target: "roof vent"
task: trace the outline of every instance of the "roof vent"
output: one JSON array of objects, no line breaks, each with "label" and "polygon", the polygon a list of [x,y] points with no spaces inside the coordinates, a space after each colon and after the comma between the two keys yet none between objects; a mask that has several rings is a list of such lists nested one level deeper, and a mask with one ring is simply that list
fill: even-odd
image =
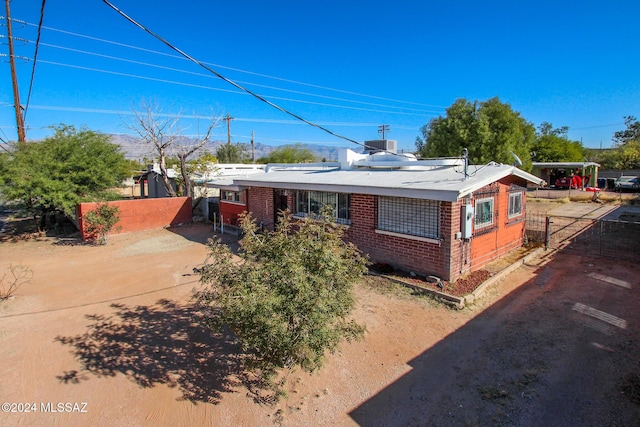
[{"label": "roof vent", "polygon": [[397,140],[389,140],[383,139],[385,140],[372,140],[364,142],[365,146],[364,153],[367,154],[372,154],[384,151],[393,153],[397,153]]}]

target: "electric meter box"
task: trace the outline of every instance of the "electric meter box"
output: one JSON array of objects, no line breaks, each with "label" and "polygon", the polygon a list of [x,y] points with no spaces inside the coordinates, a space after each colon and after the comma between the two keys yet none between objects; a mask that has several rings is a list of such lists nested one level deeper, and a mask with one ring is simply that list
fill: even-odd
[{"label": "electric meter box", "polygon": [[469,239],[472,237],[473,229],[474,209],[472,204],[466,204],[462,206],[461,219],[461,237],[464,239]]}]

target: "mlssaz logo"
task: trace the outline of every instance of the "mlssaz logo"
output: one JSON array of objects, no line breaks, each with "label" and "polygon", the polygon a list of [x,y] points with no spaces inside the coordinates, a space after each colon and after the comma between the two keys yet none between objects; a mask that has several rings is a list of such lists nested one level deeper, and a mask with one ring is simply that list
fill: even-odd
[{"label": "mlssaz logo", "polygon": [[74,402],[76,403],[68,402],[60,402],[56,403],[50,402],[44,403],[44,401],[41,405],[40,412],[48,412],[55,413],[59,412],[64,413],[71,413],[75,412],[80,413],[87,413],[87,402]]}]

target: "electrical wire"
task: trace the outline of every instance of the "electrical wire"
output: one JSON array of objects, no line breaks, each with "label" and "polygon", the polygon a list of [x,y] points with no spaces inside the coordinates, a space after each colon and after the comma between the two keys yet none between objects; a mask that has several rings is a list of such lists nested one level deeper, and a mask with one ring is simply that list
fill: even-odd
[{"label": "electrical wire", "polygon": [[[95,68],[78,65],[66,64],[58,62],[44,60],[40,60],[41,63],[96,72],[153,81],[210,90],[235,94],[246,95],[256,95],[245,91],[236,91],[228,89],[219,88],[191,83],[181,82],[165,79],[150,77],[115,71],[99,69]],[[293,102],[335,108],[339,108],[362,111],[401,115],[406,116],[412,115],[413,116],[424,117],[425,114],[412,113],[399,111],[389,111],[349,106],[340,105],[310,101],[283,97],[271,96],[270,98],[275,100]]]},{"label": "electrical wire", "polygon": [[[406,110],[424,114],[435,114],[440,111],[424,110],[406,107],[360,101],[317,94],[267,85],[238,80],[235,79],[236,83],[285,92],[314,97],[353,103],[372,106]],[[201,77],[212,78],[215,77],[210,75],[151,63],[119,57],[67,47],[45,43],[41,43],[42,46],[88,55],[134,64],[146,66],[159,69],[177,72]],[[31,43],[30,39],[24,41]]]},{"label": "electrical wire", "polygon": [[[204,64],[223,69],[270,79],[311,87],[324,90],[337,92],[345,94],[398,103],[402,103],[431,108],[444,109],[449,107],[443,106],[431,104],[427,104],[411,101],[400,100],[350,91],[288,79],[284,78],[241,69],[208,62],[201,62]],[[73,32],[45,26],[43,26],[44,29],[96,41],[150,53],[183,60],[188,60],[187,58],[137,46],[132,45]],[[12,18],[12,22],[20,23],[24,25],[35,26],[35,24]]]},{"label": "electrical wire", "polygon": [[24,110],[23,116],[23,120],[26,120],[27,115],[33,88],[36,66],[40,41],[45,8],[46,0],[42,0],[41,8],[40,13],[40,18],[38,26],[37,35],[35,46],[34,56],[31,75],[27,100]]},{"label": "electrical wire", "polygon": [[313,127],[323,131],[333,136],[347,141],[363,147],[368,148],[366,144],[357,141],[353,139],[334,132],[327,128],[310,121],[270,101],[250,90],[227,78],[211,68],[189,55],[170,43],[159,35],[142,25],[112,4],[107,0],[102,1],[134,25],[151,35],[171,49],[182,55],[186,58],[215,75],[224,81],[272,107],[284,113]]}]

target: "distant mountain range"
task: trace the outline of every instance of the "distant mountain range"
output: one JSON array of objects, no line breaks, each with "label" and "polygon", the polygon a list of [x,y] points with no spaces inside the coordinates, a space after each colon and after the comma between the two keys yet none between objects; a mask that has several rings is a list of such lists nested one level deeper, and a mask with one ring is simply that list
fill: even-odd
[{"label": "distant mountain range", "polygon": [[[143,143],[141,139],[129,135],[121,134],[110,134],[111,142],[120,146],[123,152],[127,158],[140,161],[144,159],[153,159],[156,155],[151,145]],[[319,161],[326,158],[326,161],[336,161],[338,152],[341,147],[326,146],[315,144],[302,144],[303,147],[315,153]],[[260,143],[255,143],[254,148],[254,155],[256,160],[267,155],[271,152],[278,148],[278,146],[272,146]],[[219,146],[226,144],[226,141],[209,141],[202,149],[203,152],[207,151],[213,154],[215,154]],[[197,142],[196,138],[183,137],[180,144],[191,145]],[[249,155],[251,156],[251,149],[250,144],[248,144]]]}]

